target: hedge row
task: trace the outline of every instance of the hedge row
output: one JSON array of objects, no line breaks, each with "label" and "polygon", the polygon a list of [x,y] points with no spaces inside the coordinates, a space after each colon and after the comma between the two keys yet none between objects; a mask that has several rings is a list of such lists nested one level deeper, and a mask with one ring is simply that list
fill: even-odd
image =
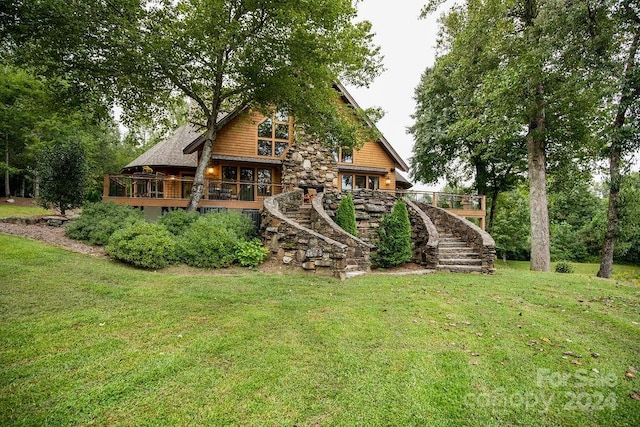
[{"label": "hedge row", "polygon": [[143,219],[140,211],[130,207],[108,202],[93,204],[85,207],[81,215],[67,229],[67,235],[72,238],[99,245],[105,245],[106,252],[115,259],[142,268],[158,269],[179,262],[195,267],[210,268],[218,268],[227,267],[235,263],[245,266],[255,267],[265,260],[268,252],[259,239],[255,239],[255,230],[252,221],[244,215],[234,212],[211,213],[204,215],[177,210],[167,213],[156,223],[147,222]]}]

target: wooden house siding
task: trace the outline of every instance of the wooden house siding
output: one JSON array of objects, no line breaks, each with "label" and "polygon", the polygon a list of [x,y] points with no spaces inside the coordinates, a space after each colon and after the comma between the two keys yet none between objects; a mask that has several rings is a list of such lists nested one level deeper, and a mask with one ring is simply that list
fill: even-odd
[{"label": "wooden house siding", "polygon": [[232,120],[232,121],[219,131],[216,141],[213,146],[213,154],[224,155],[229,155],[247,157],[258,157],[257,152],[257,125],[265,118],[261,115],[256,113],[244,113]]}]

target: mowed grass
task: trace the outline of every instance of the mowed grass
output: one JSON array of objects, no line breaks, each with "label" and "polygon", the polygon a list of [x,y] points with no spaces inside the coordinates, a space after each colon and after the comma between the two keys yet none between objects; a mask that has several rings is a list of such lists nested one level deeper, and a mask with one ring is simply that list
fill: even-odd
[{"label": "mowed grass", "polygon": [[629,395],[640,388],[639,377],[625,378],[629,367],[640,367],[640,289],[636,284],[578,274],[537,273],[501,268],[495,276],[436,274],[421,276],[389,276],[374,274],[343,282],[311,275],[268,275],[248,271],[237,275],[189,274],[179,269],[155,272],[135,270],[107,260],[76,254],[25,239],[0,235],[0,425],[278,425],[327,425],[506,426],[513,425],[640,426],[640,402]]},{"label": "mowed grass", "polygon": [[21,217],[25,216],[46,215],[54,213],[50,210],[35,206],[17,206],[8,204],[0,204],[0,218],[12,217],[14,216]]},{"label": "mowed grass", "polygon": [[[615,264],[613,269],[612,278],[618,280],[628,281],[640,285],[640,267],[629,265]],[[574,267],[574,274],[590,275],[595,276],[599,269],[600,265],[597,263],[579,263],[569,262],[570,265]],[[507,261],[506,264],[501,260],[496,260],[496,265],[499,269],[504,268],[522,270],[530,270],[530,261]],[[552,262],[552,271],[555,271],[556,262]]]}]

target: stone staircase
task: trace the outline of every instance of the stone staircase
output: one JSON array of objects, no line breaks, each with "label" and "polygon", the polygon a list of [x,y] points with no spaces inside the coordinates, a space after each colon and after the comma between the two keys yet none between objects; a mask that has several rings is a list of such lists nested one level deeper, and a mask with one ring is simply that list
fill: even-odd
[{"label": "stone staircase", "polygon": [[289,218],[296,222],[300,225],[306,228],[311,228],[311,218],[312,206],[309,204],[303,204],[297,209],[288,209],[285,215]]},{"label": "stone staircase", "polygon": [[480,253],[465,242],[459,239],[443,230],[438,230],[439,234],[438,257],[438,264],[437,268],[439,271],[462,272],[468,273],[473,272],[482,273],[482,261]]},{"label": "stone staircase", "polygon": [[[302,204],[296,209],[289,208],[285,214],[288,218],[294,221],[303,227],[313,229],[311,216],[312,210],[312,204]],[[344,272],[344,278],[351,278],[366,274],[366,271],[363,271],[357,260],[354,253],[352,256],[347,257],[345,261]]]}]

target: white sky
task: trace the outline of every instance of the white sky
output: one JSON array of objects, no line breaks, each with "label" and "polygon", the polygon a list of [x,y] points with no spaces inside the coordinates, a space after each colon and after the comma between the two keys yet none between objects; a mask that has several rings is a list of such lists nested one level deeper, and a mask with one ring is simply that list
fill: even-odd
[{"label": "white sky", "polygon": [[[425,69],[433,64],[435,59],[435,47],[438,28],[437,20],[439,13],[434,14],[426,19],[419,19],[421,9],[428,0],[396,0],[392,2],[385,0],[363,0],[358,5],[359,19],[371,21],[375,38],[375,43],[381,47],[386,71],[373,82],[369,88],[358,88],[346,85],[348,90],[362,108],[381,107],[385,112],[385,116],[377,123],[377,127],[408,165],[412,155],[413,137],[406,133],[406,129],[414,123],[411,117],[415,109],[414,92]],[[416,185],[415,189],[427,187]],[[403,173],[407,178],[409,174]]]}]

